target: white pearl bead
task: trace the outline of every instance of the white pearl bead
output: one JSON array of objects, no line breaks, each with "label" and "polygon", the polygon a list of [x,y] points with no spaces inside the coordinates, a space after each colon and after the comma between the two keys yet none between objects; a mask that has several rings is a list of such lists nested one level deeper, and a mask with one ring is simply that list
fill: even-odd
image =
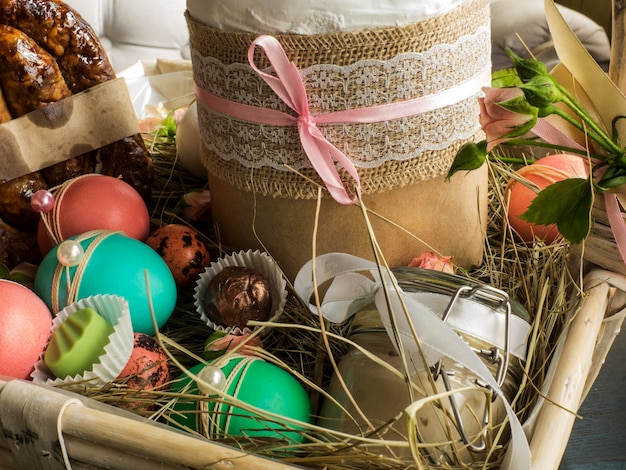
[{"label": "white pearl bead", "polygon": [[[218,367],[207,365],[199,372],[198,377],[205,383],[198,383],[199,390],[204,394],[208,395],[212,395],[219,391],[221,391],[225,388],[226,382],[226,377],[223,371]],[[207,383],[210,387],[206,387]]]},{"label": "white pearl bead", "polygon": [[78,265],[83,257],[84,253],[84,250],[81,244],[73,240],[66,240],[59,245],[57,249],[57,258],[60,263],[65,266],[72,267]]}]

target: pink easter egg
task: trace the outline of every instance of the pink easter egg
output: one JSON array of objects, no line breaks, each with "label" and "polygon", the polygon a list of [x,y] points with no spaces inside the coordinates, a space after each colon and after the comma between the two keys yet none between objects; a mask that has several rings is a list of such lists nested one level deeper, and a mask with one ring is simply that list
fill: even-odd
[{"label": "pink easter egg", "polygon": [[129,237],[142,241],[148,236],[150,229],[150,216],[145,202],[139,193],[130,185],[121,179],[101,174],[89,174],[67,181],[53,192],[55,203],[53,210],[41,215],[46,218],[47,224],[41,219],[38,229],[38,244],[43,255],[47,254],[53,246],[68,238],[93,230],[123,231]]},{"label": "pink easter egg", "polygon": [[27,379],[34,368],[35,364],[44,350],[48,340],[52,323],[52,314],[44,302],[33,291],[18,283],[2,279],[0,285],[0,375],[23,379]]}]

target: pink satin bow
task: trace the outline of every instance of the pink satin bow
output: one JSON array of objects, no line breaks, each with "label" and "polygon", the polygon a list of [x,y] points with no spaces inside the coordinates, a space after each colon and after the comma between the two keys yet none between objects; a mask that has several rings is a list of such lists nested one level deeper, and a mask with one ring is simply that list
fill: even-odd
[{"label": "pink satin bow", "polygon": [[[294,63],[290,62],[278,40],[272,36],[264,35],[254,40],[248,51],[248,60],[253,69],[296,114],[296,116],[274,109],[260,108],[223,99],[196,86],[196,93],[201,103],[218,112],[242,120],[264,124],[281,126],[286,125],[297,125],[299,135],[303,149],[313,167],[319,175],[332,197],[339,203],[350,204],[356,202],[356,197],[350,197],[339,175],[336,163],[345,169],[354,181],[357,194],[360,188],[359,176],[353,163],[347,156],[328,141],[316,124],[329,123],[372,123],[412,116],[457,103],[478,93],[481,87],[490,81],[490,70],[487,68],[467,81],[449,89],[413,99],[376,106],[333,112],[314,116],[310,112],[305,88],[300,75]],[[265,53],[276,74],[272,75],[262,71],[254,64],[254,54],[256,47],[261,47]]]},{"label": "pink satin bow", "polygon": [[[259,75],[288,106],[296,112],[298,116],[296,120],[300,139],[304,150],[314,168],[324,182],[332,197],[339,203],[347,204],[356,202],[356,197],[350,198],[337,171],[334,161],[338,162],[354,180],[357,190],[360,186],[359,176],[353,163],[338,149],[325,138],[317,126],[315,117],[310,114],[306,92],[299,73],[294,63],[289,61],[280,44],[274,37],[265,35],[256,39],[249,48],[248,59],[251,66]],[[275,71],[277,76],[273,76],[258,69],[254,62],[254,54],[256,46],[263,48]]]}]

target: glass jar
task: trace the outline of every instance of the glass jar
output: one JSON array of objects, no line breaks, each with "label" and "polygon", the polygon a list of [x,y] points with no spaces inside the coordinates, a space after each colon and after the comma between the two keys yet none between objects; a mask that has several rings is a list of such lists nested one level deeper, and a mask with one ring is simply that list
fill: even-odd
[{"label": "glass jar", "polygon": [[[333,399],[325,398],[318,424],[332,430],[375,439],[377,443],[366,445],[368,451],[399,457],[409,457],[412,450],[406,445],[407,421],[402,412],[413,401],[442,392],[470,387],[471,389],[427,402],[418,412],[415,423],[421,443],[438,444],[424,447],[428,459],[449,465],[467,464],[484,459],[499,425],[505,421],[506,413],[501,399],[491,393],[487,386],[478,383],[475,374],[446,357],[427,370],[407,374],[405,366],[382,323],[374,305],[369,305],[357,313],[352,321],[349,337],[356,345],[343,356],[338,366],[338,374],[332,376],[328,391]],[[478,354],[499,383],[505,396],[509,399],[515,395],[521,379],[523,361],[526,353],[525,342],[530,329],[528,314],[520,304],[510,301],[505,293],[459,276],[416,268],[400,268],[393,271],[404,292],[426,305],[443,319]],[[373,354],[379,361],[372,359]]]}]

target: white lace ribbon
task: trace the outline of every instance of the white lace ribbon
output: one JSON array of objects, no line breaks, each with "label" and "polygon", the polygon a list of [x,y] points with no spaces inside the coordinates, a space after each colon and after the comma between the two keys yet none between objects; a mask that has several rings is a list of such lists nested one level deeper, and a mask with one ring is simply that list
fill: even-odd
[{"label": "white lace ribbon", "polygon": [[[477,97],[482,86],[488,84],[490,72],[490,26],[482,26],[470,35],[463,36],[453,44],[439,44],[421,53],[403,53],[389,60],[362,60],[349,65],[319,64],[298,71],[307,90],[308,103],[314,116],[340,113],[352,113],[357,110],[422,98],[441,101],[426,112],[415,111],[402,118],[372,122],[320,123],[320,130],[327,140],[337,145],[358,168],[376,168],[389,161],[405,161],[419,157],[423,152],[447,149],[454,142],[471,138],[479,130]],[[307,159],[290,148],[272,144],[291,141],[298,135],[288,126],[270,126],[230,118],[204,105],[199,111],[204,123],[201,129],[203,144],[222,159],[235,161],[247,168],[265,167],[303,169],[311,166]],[[289,112],[289,107],[280,97],[269,91],[250,64],[224,64],[214,57],[206,56],[192,50],[197,83],[208,95],[238,104],[274,111]],[[451,102],[439,98],[445,91],[456,88],[473,79],[475,83]]]}]

